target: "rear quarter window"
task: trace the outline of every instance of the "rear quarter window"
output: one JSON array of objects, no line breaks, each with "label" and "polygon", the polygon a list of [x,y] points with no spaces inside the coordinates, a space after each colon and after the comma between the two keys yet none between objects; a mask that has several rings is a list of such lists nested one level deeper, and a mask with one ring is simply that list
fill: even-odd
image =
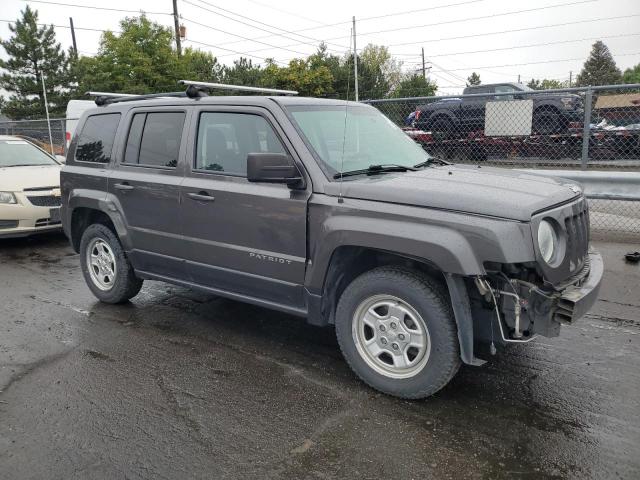
[{"label": "rear quarter window", "polygon": [[121,117],[120,113],[106,114],[92,115],[87,118],[82,128],[82,132],[78,133],[74,160],[80,162],[85,162],[105,164],[110,162],[116,131]]}]

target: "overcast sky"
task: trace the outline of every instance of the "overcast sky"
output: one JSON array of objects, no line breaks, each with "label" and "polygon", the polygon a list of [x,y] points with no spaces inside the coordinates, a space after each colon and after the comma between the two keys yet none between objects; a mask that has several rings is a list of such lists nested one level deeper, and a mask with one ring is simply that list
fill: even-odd
[{"label": "overcast sky", "polygon": [[[242,52],[260,64],[268,56],[281,62],[312,53],[321,39],[325,40],[333,52],[342,53],[348,50],[352,16],[356,17],[357,45],[359,50],[369,43],[389,46],[391,52],[404,62],[405,71],[421,68],[420,52],[423,46],[432,79],[438,83],[440,93],[457,93],[470,73],[477,70],[483,82],[516,81],[519,74],[523,82],[536,78],[569,79],[569,71],[578,74],[594,40],[601,39],[609,46],[618,65],[622,70],[640,62],[640,0],[548,0],[526,1],[491,0],[444,0],[417,2],[402,2],[325,0],[317,2],[294,0],[178,0],[179,12],[188,31],[184,45],[211,51],[223,63],[230,64]],[[101,32],[80,29],[118,30],[119,19],[136,14],[20,0],[1,0],[0,20],[14,20],[27,3],[39,11],[39,22],[57,25],[57,39],[66,47],[72,44],[68,18],[73,16],[79,52],[87,56],[98,51]],[[173,26],[172,0],[53,0],[51,2],[147,12],[150,18],[164,25]],[[4,39],[10,34],[7,23],[0,21],[0,37]]]}]

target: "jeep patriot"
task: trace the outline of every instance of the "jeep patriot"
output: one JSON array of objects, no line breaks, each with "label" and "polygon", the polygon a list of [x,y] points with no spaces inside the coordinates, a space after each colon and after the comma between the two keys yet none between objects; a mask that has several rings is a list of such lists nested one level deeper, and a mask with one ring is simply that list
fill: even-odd
[{"label": "jeep patriot", "polygon": [[126,302],[140,291],[144,280],[160,280],[299,316],[316,326],[332,326],[347,363],[365,383],[387,394],[413,399],[432,395],[447,384],[462,364],[483,365],[485,356],[511,343],[529,342],[537,336],[557,337],[561,326],[576,323],[595,303],[603,271],[602,257],[589,249],[589,210],[582,188],[569,181],[502,169],[448,164],[429,155],[375,108],[360,103],[285,96],[207,96],[204,89],[190,86],[186,93],[132,98],[97,98],[98,107],[83,113],[61,174],[62,224],[75,251],[80,253],[81,270],[92,293],[104,303]]}]

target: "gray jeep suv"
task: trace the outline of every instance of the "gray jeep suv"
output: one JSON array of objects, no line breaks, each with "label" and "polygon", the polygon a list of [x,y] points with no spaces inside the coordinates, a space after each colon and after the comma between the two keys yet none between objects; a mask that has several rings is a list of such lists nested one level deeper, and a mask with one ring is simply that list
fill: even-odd
[{"label": "gray jeep suv", "polygon": [[601,256],[589,250],[589,212],[581,188],[564,180],[484,167],[451,165],[431,157],[373,107],[353,102],[274,96],[204,96],[202,92],[185,97],[96,102],[105,105],[83,113],[61,175],[63,227],[77,253],[89,288],[102,302],[119,303],[136,296],[145,280],[160,280],[304,317],[315,326],[335,326],[338,342],[349,365],[364,382],[381,391],[404,398],[423,398],[443,388],[462,364],[482,365],[482,357],[509,343],[528,342],[538,335],[557,336],[561,325],[576,322],[595,303],[603,271]]}]

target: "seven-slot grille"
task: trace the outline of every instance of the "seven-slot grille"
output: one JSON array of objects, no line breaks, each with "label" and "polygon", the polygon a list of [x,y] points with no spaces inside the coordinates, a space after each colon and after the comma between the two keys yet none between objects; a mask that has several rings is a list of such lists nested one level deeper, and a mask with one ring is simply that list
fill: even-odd
[{"label": "seven-slot grille", "polygon": [[571,215],[565,218],[565,228],[567,236],[567,254],[570,263],[569,268],[572,273],[583,268],[585,260],[588,254],[589,238],[589,215],[587,203],[584,199],[581,203],[576,204]]},{"label": "seven-slot grille", "polygon": [[27,196],[27,198],[34,206],[47,207],[57,207],[61,206],[61,197],[59,196],[47,195],[49,196]]}]

